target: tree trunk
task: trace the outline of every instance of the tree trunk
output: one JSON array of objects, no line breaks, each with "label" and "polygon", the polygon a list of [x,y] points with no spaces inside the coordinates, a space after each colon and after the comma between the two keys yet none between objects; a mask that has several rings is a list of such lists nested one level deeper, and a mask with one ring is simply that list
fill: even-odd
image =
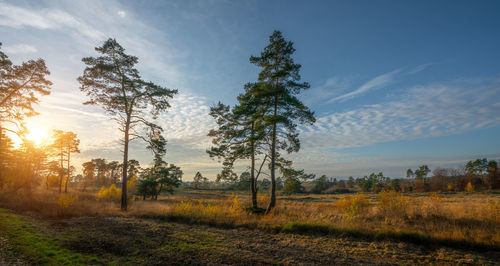
[{"label": "tree trunk", "polygon": [[67,169],[68,173],[67,178],[65,184],[65,193],[67,193],[68,181],[69,183],[70,175],[70,152],[68,151]]},{"label": "tree trunk", "polygon": [[59,174],[60,172],[59,188],[59,193],[63,192],[62,191],[62,188],[63,174],[64,176],[63,171],[64,168],[63,163],[63,152],[61,151],[60,165],[60,169]]},{"label": "tree trunk", "polygon": [[[276,148],[276,121],[273,121],[272,143],[271,144],[271,195],[270,202],[267,208],[266,213],[267,214],[275,207],[276,203],[276,197],[275,193],[276,189],[275,170]],[[274,118],[276,117],[277,113],[277,94],[275,95],[274,108]]]},{"label": "tree trunk", "polygon": [[255,157],[254,136],[254,122],[252,122],[251,131],[251,178],[250,176],[251,181],[251,185],[252,203],[252,207],[255,211],[258,208],[257,197],[256,179],[255,176]]},{"label": "tree trunk", "polygon": [[129,117],[128,115],[127,120],[125,127],[125,131],[124,150],[123,164],[122,181],[122,191],[121,206],[121,210],[126,212],[127,208],[127,181],[128,159],[128,152],[129,138],[130,116]]}]

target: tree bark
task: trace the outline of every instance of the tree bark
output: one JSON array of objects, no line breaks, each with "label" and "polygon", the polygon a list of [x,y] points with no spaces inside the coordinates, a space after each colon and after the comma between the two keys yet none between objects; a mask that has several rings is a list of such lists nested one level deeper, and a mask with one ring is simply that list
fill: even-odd
[{"label": "tree bark", "polygon": [[67,188],[70,177],[70,152],[68,151],[67,169],[68,173],[67,178],[65,184],[65,193],[67,193]]},{"label": "tree bark", "polygon": [[127,208],[127,184],[128,156],[129,135],[130,121],[130,117],[128,114],[125,127],[125,131],[124,150],[123,164],[122,181],[122,191],[121,206],[121,210],[126,212]]},{"label": "tree bark", "polygon": [[59,193],[63,192],[62,191],[62,188],[63,174],[64,176],[63,171],[64,167],[63,162],[63,153],[61,149],[60,168],[60,172],[59,170],[60,175],[59,186]]},{"label": "tree bark", "polygon": [[251,178],[250,176],[251,182],[250,186],[251,185],[252,203],[252,207],[255,211],[258,208],[257,197],[256,179],[255,176],[255,161],[254,132],[254,122],[252,122],[251,129]]},{"label": "tree bark", "polygon": [[[271,195],[270,202],[266,210],[266,214],[267,214],[275,207],[276,201],[275,191],[276,191],[275,169],[276,145],[276,121],[273,121],[272,143],[271,144]],[[275,94],[274,109],[274,118],[276,118],[277,112],[277,102],[278,98],[277,94]]]}]

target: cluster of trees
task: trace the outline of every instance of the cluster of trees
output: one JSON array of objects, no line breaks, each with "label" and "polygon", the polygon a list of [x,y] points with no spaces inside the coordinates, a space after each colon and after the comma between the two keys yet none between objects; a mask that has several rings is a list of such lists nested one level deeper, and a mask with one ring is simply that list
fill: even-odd
[{"label": "cluster of trees", "polygon": [[250,56],[250,62],[261,68],[257,81],[248,83],[244,87],[244,92],[237,97],[237,104],[232,107],[219,103],[211,108],[210,114],[216,120],[217,128],[210,131],[208,135],[213,138],[213,146],[207,151],[209,155],[223,160],[223,169],[218,179],[235,181],[238,177],[233,171],[234,163],[238,160],[249,160],[250,186],[252,197],[252,206],[254,210],[259,210],[257,200],[257,181],[260,175],[265,174],[269,176],[271,181],[270,200],[265,213],[270,212],[275,206],[276,202],[277,176],[276,171],[278,170],[291,181],[302,178],[303,172],[291,169],[292,162],[286,160],[282,157],[281,152],[296,152],[301,148],[297,130],[297,124],[311,124],[315,122],[314,113],[297,98],[301,91],[308,88],[309,84],[305,82],[300,82],[301,77],[299,73],[301,65],[294,62],[292,55],[295,50],[292,42],[285,40],[280,31],[275,31],[269,38],[269,43],[264,49],[259,56]]},{"label": "cluster of trees", "polygon": [[[130,140],[139,139],[146,141],[148,147],[155,155],[155,165],[149,174],[144,174],[143,180],[152,180],[153,174],[163,175],[165,163],[158,160],[158,155],[164,155],[166,140],[161,136],[162,128],[154,123],[160,113],[166,111],[170,106],[168,101],[178,92],[143,80],[135,66],[139,62],[137,57],[126,54],[124,49],[113,39],[109,39],[95,49],[100,55],[96,57],[88,57],[81,59],[86,66],[82,75],[77,79],[81,85],[80,89],[91,98],[84,104],[99,105],[117,122],[123,134],[123,160],[121,164],[114,162],[107,163],[104,159],[95,159],[84,164],[84,173],[80,177],[84,183],[93,182],[99,185],[104,185],[110,182],[116,183],[118,179],[117,173],[121,170],[122,196],[121,210],[127,210],[127,182],[128,172],[134,165],[129,166],[128,153]],[[45,177],[47,186],[53,183],[58,183],[60,192],[65,177],[65,192],[72,173],[71,154],[79,152],[79,141],[73,132],[54,131],[54,143],[47,147],[37,147],[26,139],[27,131],[24,122],[26,118],[37,114],[33,107],[42,95],[48,95],[52,84],[46,77],[50,74],[43,59],[31,60],[15,66],[0,49],[0,187],[28,188]],[[10,132],[22,139],[21,147],[14,149],[12,141],[5,132]],[[178,167],[168,166],[168,171],[176,176],[180,176]],[[159,191],[167,189],[159,177]],[[51,157],[59,158],[53,162],[46,161]],[[146,191],[152,191],[151,184]]]},{"label": "cluster of trees", "polygon": [[[43,59],[31,60],[23,62],[19,65],[13,64],[6,54],[1,51],[2,42],[0,44],[0,188],[9,187],[15,190],[22,188],[31,189],[32,185],[39,180],[42,173],[45,169],[44,162],[47,156],[42,149],[35,147],[34,143],[30,142],[26,138],[28,131],[25,125],[25,119],[37,115],[33,106],[39,102],[39,97],[50,93],[50,86],[53,84],[46,78],[50,74]],[[7,133],[17,135],[22,141],[21,147],[14,149],[14,145]]]},{"label": "cluster of trees", "polygon": [[[25,125],[25,120],[38,114],[34,109],[34,105],[39,102],[39,97],[50,94],[50,87],[53,83],[46,78],[50,73],[43,59],[29,60],[18,65],[13,64],[5,53],[0,51],[0,188],[8,188],[16,191],[22,188],[30,190],[35,184],[41,184],[44,180],[48,189],[50,183],[57,185],[60,193],[64,183],[64,191],[67,191],[68,182],[70,181],[73,168],[71,166],[71,155],[79,152],[79,141],[75,133],[55,130],[52,136],[52,143],[41,146],[37,146],[27,138],[29,131]],[[15,148],[11,136],[13,135],[21,140],[20,147]],[[51,180],[50,176],[58,176]]]},{"label": "cluster of trees", "polygon": [[153,199],[157,199],[159,194],[163,192],[173,193],[174,189],[182,184],[182,177],[183,173],[180,168],[172,164],[167,164],[162,158],[166,151],[164,146],[156,150],[154,163],[152,167],[141,170],[138,186],[138,194],[142,195],[144,200],[149,196]]},{"label": "cluster of trees", "polygon": [[[108,186],[112,184],[117,184],[121,183],[121,174],[123,170],[123,164],[117,161],[112,161],[108,162],[106,159],[100,158],[96,158],[86,162],[82,163],[82,175],[79,176],[78,180],[82,185],[82,191],[86,191],[87,187],[93,185],[97,187]],[[128,179],[133,178],[137,178],[138,173],[140,168],[140,165],[138,161],[132,159],[128,161],[127,166]]]},{"label": "cluster of trees", "polygon": [[1,159],[0,168],[0,188],[8,188],[14,192],[22,188],[29,190],[35,185],[45,184],[46,188],[57,188],[59,192],[62,192],[64,186],[64,192],[68,192],[68,184],[73,178],[74,168],[71,164],[71,155],[74,153],[79,153],[79,140],[74,132],[66,132],[59,130],[54,130],[51,143],[43,145],[35,145],[33,142],[23,138],[19,148],[14,148],[13,143],[9,136],[1,134],[2,143],[0,146],[0,155]]}]

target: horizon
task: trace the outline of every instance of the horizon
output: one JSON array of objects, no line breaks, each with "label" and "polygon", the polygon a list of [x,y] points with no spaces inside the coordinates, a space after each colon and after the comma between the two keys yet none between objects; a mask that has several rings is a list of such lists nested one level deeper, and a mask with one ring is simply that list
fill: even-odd
[{"label": "horizon", "polygon": [[[211,159],[205,151],[210,145],[209,130],[215,126],[215,121],[208,114],[210,107],[218,102],[234,105],[236,96],[243,91],[243,84],[256,80],[259,69],[249,63],[249,57],[260,53],[274,29],[281,30],[286,39],[292,41],[297,49],[293,59],[302,66],[301,78],[312,86],[300,96],[301,100],[315,112],[317,120],[314,126],[299,126],[301,151],[285,156],[293,160],[296,167],[318,176],[355,177],[381,172],[386,176],[405,178],[406,169],[428,164],[431,169],[438,167],[457,167],[477,158],[500,159],[500,54],[499,16],[500,3],[493,1],[480,2],[454,1],[406,3],[391,0],[383,7],[368,1],[319,2],[315,6],[299,2],[274,2],[256,1],[241,3],[192,1],[157,3],[106,1],[67,2],[63,1],[30,2],[0,1],[0,29],[2,49],[15,64],[34,58],[44,58],[51,73],[48,79],[54,83],[50,95],[41,97],[35,110],[41,114],[27,120],[34,139],[39,140],[49,135],[52,128],[75,132],[81,141],[81,153],[75,155],[74,164],[80,172],[82,162],[95,158],[120,161],[120,131],[99,106],[82,105],[89,98],[80,91],[77,80],[84,68],[81,58],[98,55],[94,49],[110,37],[116,39],[128,53],[139,58],[138,69],[145,80],[180,91],[171,101],[172,107],[157,120],[163,128],[167,143],[166,161],[181,167],[185,181],[191,181],[197,171],[212,180],[222,168],[221,163]],[[153,161],[153,156],[142,143],[132,142],[129,157],[146,166]],[[277,9],[284,7],[280,16],[273,16]]]}]

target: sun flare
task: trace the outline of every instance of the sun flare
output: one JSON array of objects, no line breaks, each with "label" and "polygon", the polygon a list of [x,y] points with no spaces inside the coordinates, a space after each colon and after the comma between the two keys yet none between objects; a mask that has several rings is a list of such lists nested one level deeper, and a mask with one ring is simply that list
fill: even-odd
[{"label": "sun flare", "polygon": [[[25,136],[27,140],[32,141],[36,146],[41,145],[47,142],[49,138],[49,130],[43,126],[36,123],[29,123],[26,125],[27,131],[25,135]],[[14,145],[17,147],[20,147],[22,143],[22,139],[16,136],[13,136]]]}]

